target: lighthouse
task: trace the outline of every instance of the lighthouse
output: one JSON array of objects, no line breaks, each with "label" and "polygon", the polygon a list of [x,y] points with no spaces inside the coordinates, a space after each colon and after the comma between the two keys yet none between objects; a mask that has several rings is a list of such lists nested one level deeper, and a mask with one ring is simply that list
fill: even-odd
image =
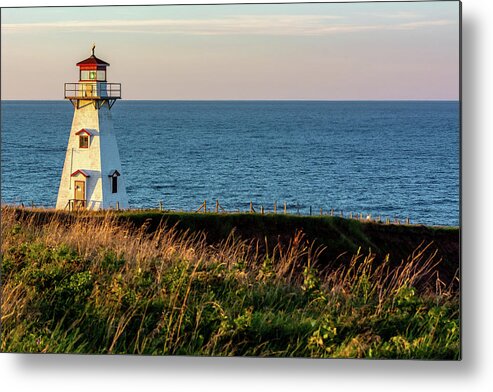
[{"label": "lighthouse", "polygon": [[56,208],[64,210],[78,210],[123,209],[128,208],[128,199],[125,186],[125,182],[120,160],[116,137],[113,128],[111,113],[111,109],[116,101],[121,98],[121,83],[107,83],[107,67],[111,65],[95,56],[95,45],[93,45],[90,57],[75,64],[79,69],[79,81],[75,83],[65,83],[64,94],[65,98],[71,102],[74,108],[74,114],[58,194]]}]

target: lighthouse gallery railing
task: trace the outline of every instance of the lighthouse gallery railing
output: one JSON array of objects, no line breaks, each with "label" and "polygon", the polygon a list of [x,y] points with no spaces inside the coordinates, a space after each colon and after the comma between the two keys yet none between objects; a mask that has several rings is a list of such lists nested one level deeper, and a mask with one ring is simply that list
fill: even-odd
[{"label": "lighthouse gallery railing", "polygon": [[79,83],[65,83],[64,88],[64,94],[66,99],[117,99],[121,98],[121,83],[113,83],[99,82],[91,83],[81,82]]}]

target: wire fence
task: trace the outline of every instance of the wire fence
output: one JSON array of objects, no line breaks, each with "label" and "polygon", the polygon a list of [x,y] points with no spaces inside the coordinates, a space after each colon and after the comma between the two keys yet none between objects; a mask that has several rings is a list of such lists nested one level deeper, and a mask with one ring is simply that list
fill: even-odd
[{"label": "wire fence", "polygon": [[[370,213],[344,212],[343,210],[331,208],[332,209],[316,208],[309,206],[302,209],[299,205],[289,208],[287,202],[283,202],[279,207],[276,200],[270,209],[262,204],[254,205],[253,201],[249,201],[249,208],[245,210],[238,209],[234,210],[226,210],[217,199],[211,207],[205,199],[202,204],[193,212],[198,213],[245,213],[265,215],[266,214],[287,214],[305,216],[329,216],[368,222],[388,224],[401,224],[412,225],[411,221],[409,217],[403,218],[378,215],[373,215]],[[172,209],[165,209],[162,201],[159,201],[159,211],[172,211]]]},{"label": "wire fence", "polygon": [[[287,201],[279,205],[276,200],[270,207],[262,204],[256,204],[252,201],[245,204],[249,206],[245,209],[238,208],[229,210],[223,207],[217,198],[211,205],[206,199],[196,209],[184,210],[186,209],[167,208],[161,199],[154,207],[140,208],[129,208],[128,211],[147,211],[158,210],[162,212],[181,212],[203,214],[231,214],[244,213],[264,215],[271,214],[280,214],[306,216],[326,216],[337,217],[365,222],[369,222],[385,224],[397,224],[412,225],[411,221],[409,217],[404,218],[395,216],[392,217],[352,211],[344,211],[340,209],[330,208],[313,208],[312,206],[288,205]],[[23,208],[40,209],[52,209],[54,207],[37,204],[31,201],[27,203],[20,201],[13,203],[6,203],[2,201],[2,205],[9,205]],[[122,211],[118,202],[112,210]],[[68,211],[76,211],[82,209],[76,209],[72,208]]]}]

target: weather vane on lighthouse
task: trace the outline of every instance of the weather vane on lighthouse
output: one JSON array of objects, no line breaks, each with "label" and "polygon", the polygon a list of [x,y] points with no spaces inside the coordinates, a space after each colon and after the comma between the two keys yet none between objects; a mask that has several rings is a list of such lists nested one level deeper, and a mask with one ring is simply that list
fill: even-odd
[{"label": "weather vane on lighthouse", "polygon": [[76,64],[79,68],[79,83],[65,83],[65,97],[73,104],[74,114],[57,200],[56,209],[85,209],[94,210],[114,208],[128,208],[128,201],[115,133],[112,124],[111,109],[115,102],[121,98],[121,83],[107,83],[107,71],[108,63],[96,57],[94,53],[96,44],[92,44],[90,57]]}]

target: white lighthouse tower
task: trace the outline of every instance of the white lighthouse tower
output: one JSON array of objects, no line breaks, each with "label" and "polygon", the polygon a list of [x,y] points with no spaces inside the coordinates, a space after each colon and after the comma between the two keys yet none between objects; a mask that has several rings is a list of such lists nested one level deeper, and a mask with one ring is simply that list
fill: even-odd
[{"label": "white lighthouse tower", "polygon": [[57,200],[56,208],[69,210],[80,209],[94,210],[116,208],[128,208],[128,201],[116,138],[112,127],[111,109],[117,99],[121,99],[121,83],[107,83],[107,68],[110,64],[94,56],[95,44],[90,57],[76,64],[79,68],[79,83],[65,83],[65,97],[74,105],[74,115]]}]

